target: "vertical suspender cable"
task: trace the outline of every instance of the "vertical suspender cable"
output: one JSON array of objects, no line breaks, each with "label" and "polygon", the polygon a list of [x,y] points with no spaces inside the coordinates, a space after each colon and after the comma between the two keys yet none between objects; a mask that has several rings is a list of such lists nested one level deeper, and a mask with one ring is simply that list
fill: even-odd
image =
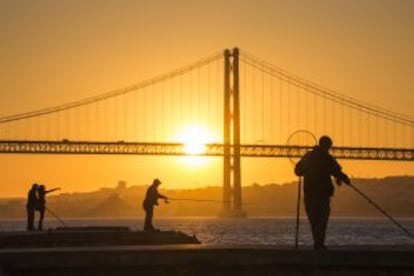
[{"label": "vertical suspender cable", "polygon": [[359,129],[359,144],[361,148],[362,146],[362,111],[360,107],[358,110]]},{"label": "vertical suspender cable", "polygon": [[[40,133],[40,127],[39,116],[34,117],[36,118],[36,132],[35,139],[41,140],[39,139]],[[9,137],[8,138],[9,133],[9,124],[7,124],[6,127],[6,133],[8,139]]]},{"label": "vertical suspender cable", "polygon": [[81,120],[80,122],[80,117],[79,112],[80,114],[80,110],[78,107],[75,112],[76,114],[76,124],[74,128],[75,129],[77,130],[74,132],[77,132],[74,137],[75,137],[75,138],[80,140],[80,133],[82,132],[82,128],[83,126]]},{"label": "vertical suspender cable", "polygon": [[368,138],[367,145],[372,145],[371,142],[373,142],[371,138],[373,131],[372,132],[373,127],[371,121],[372,118],[371,113],[368,112],[367,115],[368,119],[367,117],[367,124],[368,134]]},{"label": "vertical suspender cable", "polygon": [[302,116],[300,116],[301,114],[301,110],[303,110],[301,106],[300,88],[297,85],[296,87],[296,97],[297,105],[295,106],[296,112],[297,121],[296,124],[295,128],[297,129],[301,129],[302,128],[301,125],[302,121],[301,123]]},{"label": "vertical suspender cable", "polygon": [[193,71],[191,71],[188,73],[190,78],[189,84],[190,88],[189,89],[190,109],[190,120],[192,121],[194,117],[194,110],[193,95],[194,97],[193,88]]},{"label": "vertical suspender cable", "polygon": [[56,122],[57,122],[56,129],[57,131],[56,140],[60,140],[62,139],[61,134],[61,119],[62,111],[60,111],[57,113],[57,117]]},{"label": "vertical suspender cable", "polygon": [[99,102],[97,102],[93,104],[94,107],[92,119],[93,131],[92,130],[93,135],[92,139],[96,141],[100,140],[100,138],[98,134],[99,122]]},{"label": "vertical suspender cable", "polygon": [[329,116],[331,120],[332,131],[332,135],[334,138],[335,140],[336,136],[336,113],[336,105],[335,101],[330,101],[332,102],[328,102],[328,106],[330,107],[331,112],[327,112],[333,116]]},{"label": "vertical suspender cable", "polygon": [[282,131],[282,122],[284,122],[283,118],[282,120],[283,115],[282,108],[282,101],[283,97],[282,96],[283,88],[282,84],[282,80],[279,76],[279,114],[280,112],[279,121],[279,135],[280,135],[279,139],[279,143],[281,144],[283,140]]},{"label": "vertical suspender cable", "polygon": [[[21,122],[16,122],[14,129],[16,130],[14,130],[15,134],[14,135],[16,140],[19,140],[20,138],[21,127],[20,127]],[[48,132],[52,131],[50,130],[52,129],[48,129]],[[22,136],[22,139],[24,139],[24,136]],[[50,139],[50,137],[49,135],[48,139]],[[49,134],[50,136],[50,132]]]},{"label": "vertical suspender cable", "polygon": [[394,126],[394,147],[398,147],[398,126],[395,120],[395,118],[393,118],[394,120],[393,124]]},{"label": "vertical suspender cable", "polygon": [[292,106],[291,105],[291,85],[292,84],[288,83],[288,88],[287,92],[288,96],[287,113],[288,119],[287,117],[288,124],[287,131],[288,129],[287,133],[291,133],[292,132],[291,119]]},{"label": "vertical suspender cable", "polygon": [[385,139],[383,141],[383,147],[387,147],[388,146],[389,136],[388,128],[389,124],[388,118],[386,118],[384,122],[384,135]]},{"label": "vertical suspender cable", "polygon": [[137,113],[138,105],[138,93],[140,90],[136,91],[135,91],[133,96],[134,96],[133,104],[132,109],[133,107],[133,116],[134,118],[132,127],[133,129],[134,136],[132,141],[136,141],[135,142],[139,141],[138,137],[139,135],[139,128],[143,127],[139,124],[138,123],[138,111]]},{"label": "vertical suspender cable", "polygon": [[161,123],[160,121],[161,127],[161,133],[160,140],[164,142],[166,129],[165,122],[165,95],[166,97],[165,90],[165,81],[162,81],[160,84],[160,90],[161,106],[158,110],[160,111]]},{"label": "vertical suspender cable", "polygon": [[183,124],[184,114],[183,116],[184,108],[184,104],[183,99],[184,101],[183,92],[183,80],[184,76],[182,75],[180,75],[179,80],[179,89],[180,105],[180,109],[179,107],[180,112],[179,117],[180,115],[180,123]]},{"label": "vertical suspender cable", "polygon": [[346,144],[345,139],[345,129],[344,131],[345,125],[344,116],[345,110],[345,106],[342,100],[342,98],[340,102],[341,106],[341,124],[340,128],[341,134],[341,140],[343,147]]},{"label": "vertical suspender cable", "polygon": [[[11,125],[10,123],[10,128],[11,138],[12,140],[16,140],[18,139],[17,137],[18,133],[17,129],[18,129],[17,127],[18,123],[17,125],[14,121]],[[47,133],[47,127],[45,127],[45,133]],[[43,139],[48,139],[46,138],[45,138]],[[47,124],[46,122],[45,125]],[[46,135],[45,137],[47,137]]]},{"label": "vertical suspender cable", "polygon": [[[20,135],[20,122],[15,122],[17,123],[13,124],[12,132],[13,134],[13,138],[14,140],[18,140]],[[47,127],[47,139],[50,139],[49,134],[50,129],[49,124],[50,120],[48,120],[47,123],[48,124]]]},{"label": "vertical suspender cable", "polygon": [[97,112],[96,110],[97,117],[96,120],[96,131],[97,139],[101,141],[103,141],[102,132],[102,117],[103,119],[102,112],[102,102],[97,102],[96,108]]},{"label": "vertical suspender cable", "polygon": [[[104,131],[103,135],[105,136],[104,140],[109,140],[109,131],[110,127],[108,119],[109,113],[109,101],[108,99],[104,101],[103,112],[104,110],[103,114],[104,122],[103,127]],[[69,113],[70,111],[71,110],[66,111]],[[68,132],[69,133],[70,133],[69,129]]]},{"label": "vertical suspender cable", "polygon": [[[216,79],[215,83],[216,87],[216,108],[221,111],[220,104],[221,88],[219,76],[220,76],[220,62],[218,59],[216,62],[216,75],[215,79]],[[215,112],[216,120],[216,131],[221,134],[222,128],[220,125],[220,120],[221,116],[218,115],[220,114],[219,112]],[[224,135],[220,135],[221,138]]]},{"label": "vertical suspender cable", "polygon": [[210,104],[211,106],[211,94],[212,94],[210,90],[211,90],[210,83],[210,68],[211,64],[208,64],[207,67],[207,78],[206,82],[207,104],[207,126],[208,124],[209,128],[212,128],[211,119]]},{"label": "vertical suspender cable", "polygon": [[242,139],[243,143],[246,143],[247,139],[246,133],[247,126],[246,128],[247,116],[248,118],[247,113],[246,105],[247,101],[246,101],[248,93],[246,86],[246,77],[247,64],[245,63],[243,63],[243,73],[242,89],[244,97],[240,97],[240,98],[242,102],[242,113],[241,111],[242,121],[243,137]]},{"label": "vertical suspender cable", "polygon": [[147,87],[143,87],[143,100],[140,105],[142,106],[142,109],[140,108],[142,111],[143,129],[143,137],[141,138],[143,142],[147,142],[147,105],[148,107],[147,98]]},{"label": "vertical suspender cable", "polygon": [[93,134],[92,123],[92,115],[90,115],[94,112],[92,110],[94,103],[92,103],[90,104],[85,106],[86,112],[86,133],[85,131],[86,140],[91,140],[92,132]]},{"label": "vertical suspender cable", "polygon": [[177,102],[177,97],[175,97],[176,87],[176,78],[173,78],[171,81],[170,98],[171,116],[167,116],[173,121],[169,124],[171,124],[171,129],[173,133],[175,133],[177,128],[177,122],[176,109],[177,105],[176,100]]},{"label": "vertical suspender cable", "polygon": [[323,97],[323,124],[324,124],[323,127],[323,132],[326,133],[327,131],[326,127],[327,125],[326,103],[326,95],[324,92]]},{"label": "vertical suspender cable", "polygon": [[122,95],[123,99],[123,104],[124,106],[122,107],[123,113],[123,117],[124,125],[123,123],[124,129],[124,138],[123,136],[121,140],[125,140],[128,141],[128,129],[129,131],[128,125],[129,119],[128,121],[129,115],[128,117],[129,109],[129,105],[127,99],[127,94],[124,94]]},{"label": "vertical suspender cable", "polygon": [[305,117],[305,125],[306,129],[312,131],[308,128],[310,128],[309,123],[309,114],[310,116],[309,109],[309,94],[308,87],[307,85],[304,91],[305,95],[305,110],[306,114],[304,115]]},{"label": "vertical suspender cable", "polygon": [[[89,105],[84,105],[86,106],[81,107],[81,119],[83,123],[83,127],[82,138],[83,136],[82,140],[87,140],[87,136],[89,131]],[[45,119],[48,116],[44,116]]]},{"label": "vertical suspender cable", "polygon": [[318,125],[319,117],[318,119],[319,112],[317,102],[318,104],[318,99],[316,94],[313,94],[314,104],[314,128],[315,134],[318,134]]},{"label": "vertical suspender cable", "polygon": [[[15,135],[14,133],[15,138],[14,139],[18,140],[20,139],[21,129],[22,131],[21,124],[23,122],[16,122],[14,129]],[[22,134],[22,139],[24,139],[24,137]],[[50,137],[47,138],[50,139]],[[49,129],[48,131],[50,131]]]},{"label": "vertical suspender cable", "polygon": [[[36,117],[33,117],[33,139],[35,140],[39,140],[38,135],[39,137],[38,126],[38,116],[34,116]],[[5,138],[8,139],[9,139],[8,135],[8,131],[9,123],[6,123],[5,126]]]},{"label": "vertical suspender cable", "polygon": [[269,98],[270,96],[269,102],[270,100],[270,141],[269,141],[271,144],[274,143],[274,77],[271,75],[269,75],[270,79],[270,93]]},{"label": "vertical suspender cable", "polygon": [[[348,129],[349,131],[353,130],[354,123],[353,120],[353,108],[352,105],[349,109],[349,118],[350,116]],[[350,145],[352,143],[354,143],[355,137],[353,134],[350,138],[351,140],[349,141]]]},{"label": "vertical suspender cable", "polygon": [[114,135],[113,139],[114,141],[118,140],[119,136],[119,130],[120,126],[119,117],[120,117],[119,113],[118,96],[113,99],[114,105],[114,114],[115,114],[113,122],[113,128],[115,132]]},{"label": "vertical suspender cable", "polygon": [[202,108],[201,101],[201,94],[202,96],[201,89],[201,66],[199,66],[198,69],[198,94],[197,92],[198,98],[198,124],[201,124],[201,111],[202,113],[201,106]]},{"label": "vertical suspender cable", "polygon": [[256,85],[256,70],[258,70],[254,67],[252,67],[252,96],[253,94],[252,101],[252,115],[250,119],[250,121],[253,121],[252,127],[253,135],[252,137],[256,140],[257,140],[257,136],[256,136],[258,132],[256,131],[257,125],[258,124],[254,124],[254,118],[256,118],[257,114],[257,105],[256,90],[257,92]]},{"label": "vertical suspender cable", "polygon": [[154,83],[152,86],[151,98],[152,106],[152,115],[153,116],[149,117],[153,119],[150,122],[150,123],[152,127],[152,141],[157,142],[158,142],[156,138],[156,124],[158,124],[158,118],[156,114],[155,100],[156,100],[155,90],[156,88]]},{"label": "vertical suspender cable", "polygon": [[261,139],[263,142],[265,139],[264,129],[265,127],[265,100],[264,102],[265,94],[265,86],[264,69],[264,65],[262,65],[261,78],[261,88],[262,86],[261,93],[261,103],[262,115],[261,113],[262,120]]},{"label": "vertical suspender cable", "polygon": [[375,116],[374,121],[375,119],[375,140],[376,138],[375,145],[376,147],[380,147],[379,138],[379,129],[378,120],[378,116]]},{"label": "vertical suspender cable", "polygon": [[[46,117],[43,117],[44,122],[45,120],[45,126],[44,137],[46,140],[50,140],[50,121],[51,123],[49,116],[45,116]],[[15,138],[16,136],[15,140],[17,138],[18,130],[17,132],[18,128],[17,129],[18,125],[18,124],[14,124],[15,126],[16,131]]]},{"label": "vertical suspender cable", "polygon": [[87,131],[87,109],[83,106],[84,107],[79,107],[79,117],[81,128],[80,132],[79,137],[81,140],[85,140],[85,138]]}]

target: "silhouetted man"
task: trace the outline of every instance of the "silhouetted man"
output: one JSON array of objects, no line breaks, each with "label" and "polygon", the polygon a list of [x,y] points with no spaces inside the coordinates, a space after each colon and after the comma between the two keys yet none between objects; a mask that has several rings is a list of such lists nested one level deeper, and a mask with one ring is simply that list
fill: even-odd
[{"label": "silhouetted man", "polygon": [[154,207],[156,205],[158,205],[158,199],[160,198],[164,199],[167,204],[168,202],[168,197],[167,197],[163,195],[158,192],[158,188],[161,183],[162,182],[158,179],[154,179],[153,183],[149,187],[146,192],[146,196],[143,202],[143,210],[144,208],[146,214],[145,216],[144,231],[155,231],[156,229],[154,228],[152,223]]},{"label": "silhouetted man", "polygon": [[325,236],[330,213],[330,199],[334,192],[334,187],[330,176],[334,176],[338,185],[342,182],[350,185],[350,181],[347,175],[343,173],[340,166],[334,157],[329,154],[329,150],[332,145],[332,141],[330,137],[326,136],[322,136],[319,140],[319,145],[315,146],[312,151],[305,154],[295,167],[295,173],[299,176],[304,176],[304,195],[305,207],[308,218],[311,225],[313,240],[315,249],[325,249]]},{"label": "silhouetted man", "polygon": [[27,212],[27,231],[33,231],[35,230],[34,225],[35,211],[38,205],[38,195],[37,197],[38,184],[34,183],[28,193],[27,200],[26,208]]},{"label": "silhouetted man", "polygon": [[44,185],[40,185],[38,188],[38,204],[37,209],[40,213],[40,216],[38,224],[38,230],[42,230],[44,215],[46,208],[46,202],[45,197],[46,199],[46,194],[57,190],[60,190],[60,188],[56,188],[48,190],[46,190]]}]

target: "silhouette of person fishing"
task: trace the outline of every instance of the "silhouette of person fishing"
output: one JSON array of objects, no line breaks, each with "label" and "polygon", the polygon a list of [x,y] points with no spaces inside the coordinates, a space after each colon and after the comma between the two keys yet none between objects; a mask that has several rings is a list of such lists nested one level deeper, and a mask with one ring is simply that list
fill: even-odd
[{"label": "silhouette of person fishing", "polygon": [[305,209],[311,226],[314,245],[314,249],[326,249],[325,242],[326,231],[330,213],[330,199],[334,193],[334,185],[333,187],[331,176],[335,178],[338,186],[343,182],[350,185],[350,181],[347,175],[343,173],[341,167],[333,156],[329,152],[332,145],[332,141],[330,137],[326,136],[322,136],[319,140],[319,144],[310,151],[304,155],[295,167],[295,174],[304,177],[304,193]]},{"label": "silhouette of person fishing", "polygon": [[156,205],[158,205],[158,199],[161,198],[165,200],[165,203],[168,203],[168,197],[159,193],[158,188],[161,183],[162,182],[158,179],[154,179],[152,185],[149,186],[146,193],[146,196],[143,202],[143,210],[144,208],[146,215],[145,213],[144,231],[156,231],[158,230],[154,228],[152,223],[154,207]]},{"label": "silhouette of person fishing", "polygon": [[26,208],[27,214],[27,231],[34,231],[35,229],[34,227],[35,211],[38,205],[38,198],[37,194],[38,190],[38,184],[34,183],[28,193],[27,200]]},{"label": "silhouette of person fishing", "polygon": [[46,208],[46,194],[47,194],[54,191],[60,190],[60,188],[55,188],[48,190],[47,191],[44,185],[40,185],[37,190],[38,198],[37,210],[40,212],[40,217],[38,223],[38,230],[42,230],[43,224],[44,215]]}]

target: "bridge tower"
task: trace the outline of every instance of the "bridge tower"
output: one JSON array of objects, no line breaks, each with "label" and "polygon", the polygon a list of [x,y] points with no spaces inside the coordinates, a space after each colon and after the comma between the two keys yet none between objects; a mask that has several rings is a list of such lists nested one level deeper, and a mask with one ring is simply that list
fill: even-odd
[{"label": "bridge tower", "polygon": [[240,149],[240,110],[239,87],[239,48],[234,48],[231,52],[228,48],[224,52],[224,121],[223,142],[224,146],[223,165],[223,210],[220,215],[222,217],[245,217],[246,215],[242,208],[241,170]]}]

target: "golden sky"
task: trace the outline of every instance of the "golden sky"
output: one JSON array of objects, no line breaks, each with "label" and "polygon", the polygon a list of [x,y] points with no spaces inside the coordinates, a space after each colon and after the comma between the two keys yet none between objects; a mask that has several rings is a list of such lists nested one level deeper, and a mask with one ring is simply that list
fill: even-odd
[{"label": "golden sky", "polygon": [[[0,116],[33,110],[78,100],[148,78],[192,62],[226,48],[237,46],[273,64],[349,96],[413,117],[414,85],[414,0],[358,0],[340,1],[318,0],[313,1],[301,0],[284,1],[272,0],[213,0],[205,1],[183,0],[131,1],[99,0],[45,1],[1,0],[0,5]],[[32,182],[38,181],[50,186],[60,185],[65,191],[83,191],[102,186],[114,186],[119,179],[127,180],[129,184],[147,184],[155,176],[165,180],[165,188],[221,185],[221,161],[213,158],[208,166],[189,167],[186,163],[171,157],[55,156],[19,156],[1,155],[2,196],[24,196]],[[246,159],[243,163],[243,184],[278,182],[294,179],[288,160]],[[393,174],[414,174],[414,165],[405,163],[342,162],[345,170],[356,176],[371,177]]]}]

